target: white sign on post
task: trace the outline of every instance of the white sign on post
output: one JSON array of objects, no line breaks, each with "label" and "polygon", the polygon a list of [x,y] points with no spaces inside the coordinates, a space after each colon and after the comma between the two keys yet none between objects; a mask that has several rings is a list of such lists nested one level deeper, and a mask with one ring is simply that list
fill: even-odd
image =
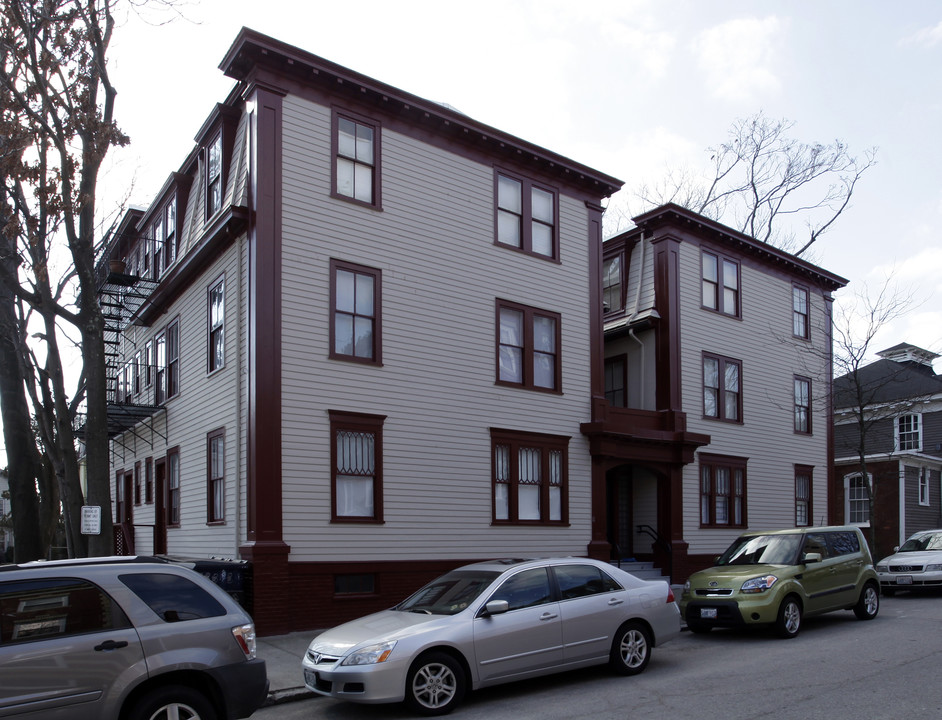
[{"label": "white sign on post", "polygon": [[101,506],[82,506],[81,511],[81,533],[84,535],[99,535],[101,532]]}]

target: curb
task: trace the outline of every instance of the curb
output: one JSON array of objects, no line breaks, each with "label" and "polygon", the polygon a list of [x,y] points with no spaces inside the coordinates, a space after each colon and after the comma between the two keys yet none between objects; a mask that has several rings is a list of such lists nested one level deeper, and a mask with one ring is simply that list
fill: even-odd
[{"label": "curb", "polygon": [[317,696],[313,692],[302,686],[303,687],[285,688],[269,692],[263,707],[267,707],[305,699]]}]

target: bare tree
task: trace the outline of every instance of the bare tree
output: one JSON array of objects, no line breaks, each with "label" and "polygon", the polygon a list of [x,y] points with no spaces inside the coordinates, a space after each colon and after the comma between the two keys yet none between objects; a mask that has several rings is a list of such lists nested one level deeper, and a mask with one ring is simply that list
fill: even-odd
[{"label": "bare tree", "polygon": [[[735,121],[730,128],[727,142],[709,148],[711,173],[702,177],[685,168],[669,168],[664,178],[655,184],[642,186],[636,194],[647,207],[672,202],[735,228],[747,235],[798,255],[802,254],[825,233],[848,207],[858,181],[875,162],[875,149],[869,149],[859,158],[850,154],[846,145],[838,139],[829,144],[801,142],[789,136],[795,123],[785,120],[773,121],[760,112],[751,117]],[[805,223],[804,234],[793,230],[796,220]]]},{"label": "bare tree", "polygon": [[881,438],[876,437],[887,420],[905,412],[921,399],[917,397],[902,397],[893,388],[903,382],[906,369],[902,366],[895,372],[867,373],[866,368],[872,363],[873,342],[879,331],[911,310],[916,301],[913,293],[901,291],[895,284],[892,275],[886,278],[881,286],[872,295],[864,285],[851,300],[845,300],[836,311],[833,326],[833,362],[835,379],[833,389],[835,413],[850,418],[854,428],[846,449],[857,458],[856,468],[868,493],[871,548],[877,553],[878,488],[880,477],[869,470],[868,459]]},{"label": "bare tree", "polygon": [[[5,138],[0,155],[0,181],[4,190],[4,234],[17,256],[10,263],[0,264],[0,282],[27,311],[20,313],[20,335],[25,324],[37,332],[43,351],[34,355],[20,350],[32,371],[24,377],[34,405],[46,455],[59,479],[72,555],[113,553],[107,425],[106,366],[102,313],[97,300],[96,194],[99,171],[110,147],[128,142],[113,120],[115,93],[108,76],[106,56],[114,25],[112,13],[117,0],[6,0],[0,18],[0,137]],[[68,342],[62,323],[71,326],[80,339],[82,363],[79,385],[72,393],[67,390],[61,341]],[[87,497],[82,496],[74,428],[79,401],[86,403],[85,433]],[[84,503],[101,507],[102,533],[85,537],[79,533],[79,510]],[[57,273],[57,263],[66,263],[66,269]]]}]

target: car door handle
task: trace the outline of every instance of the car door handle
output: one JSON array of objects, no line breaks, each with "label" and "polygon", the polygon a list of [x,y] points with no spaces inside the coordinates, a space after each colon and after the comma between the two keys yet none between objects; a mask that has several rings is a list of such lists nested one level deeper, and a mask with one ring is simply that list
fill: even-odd
[{"label": "car door handle", "polygon": [[108,640],[94,647],[94,651],[109,651],[126,647],[128,646],[128,641],[118,641]]},{"label": "car door handle", "polygon": [[558,617],[558,615],[559,614],[546,612],[541,615],[540,620],[540,621],[544,621],[554,619]]},{"label": "car door handle", "polygon": [[613,606],[622,604],[625,600],[618,598],[611,598],[608,602],[608,606]]}]

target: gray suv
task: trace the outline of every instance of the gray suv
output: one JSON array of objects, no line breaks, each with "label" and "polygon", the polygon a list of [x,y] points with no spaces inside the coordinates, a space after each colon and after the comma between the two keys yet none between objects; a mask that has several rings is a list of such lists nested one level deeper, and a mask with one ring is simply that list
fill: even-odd
[{"label": "gray suv", "polygon": [[201,575],[186,568],[148,558],[105,558],[0,566],[0,717],[27,715],[34,718],[125,720],[231,720],[250,716],[267,698],[268,680],[264,661],[255,657],[255,627],[249,615],[222,590]]}]

